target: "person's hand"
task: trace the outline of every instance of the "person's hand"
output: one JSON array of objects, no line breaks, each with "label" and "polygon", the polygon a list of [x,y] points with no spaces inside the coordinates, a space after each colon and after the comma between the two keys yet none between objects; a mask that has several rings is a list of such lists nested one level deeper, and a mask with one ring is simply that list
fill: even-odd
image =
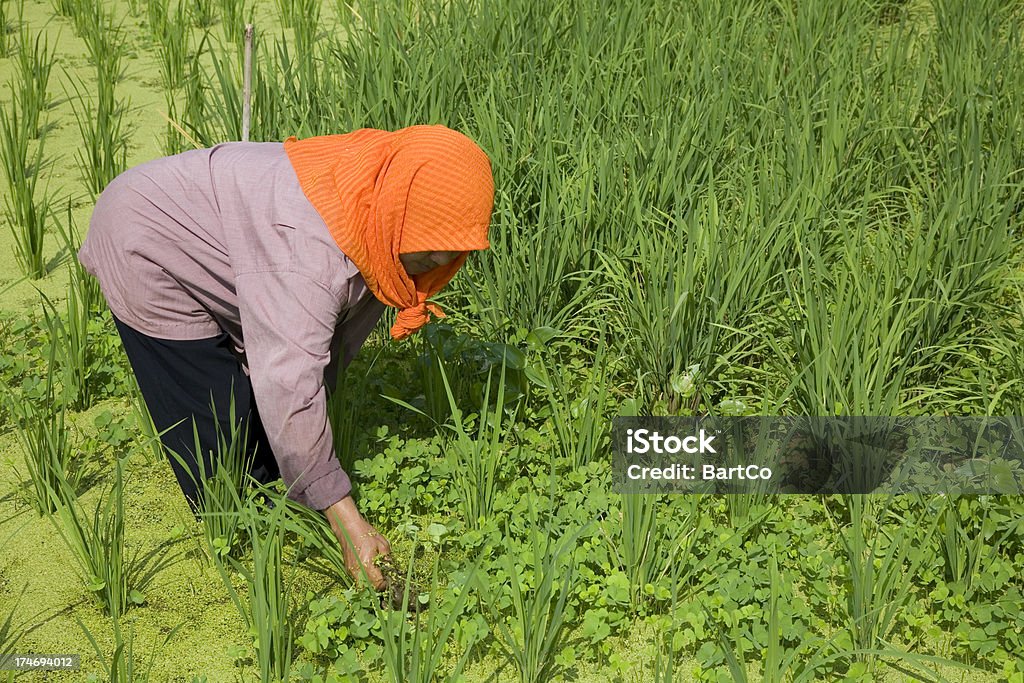
[{"label": "person's hand", "polygon": [[362,579],[364,569],[369,582],[378,590],[385,588],[386,582],[379,568],[375,565],[374,560],[379,555],[388,556],[391,551],[389,542],[370,524],[363,519],[350,496],[346,497],[323,511],[330,522],[333,531],[342,547],[347,571],[358,584]]}]

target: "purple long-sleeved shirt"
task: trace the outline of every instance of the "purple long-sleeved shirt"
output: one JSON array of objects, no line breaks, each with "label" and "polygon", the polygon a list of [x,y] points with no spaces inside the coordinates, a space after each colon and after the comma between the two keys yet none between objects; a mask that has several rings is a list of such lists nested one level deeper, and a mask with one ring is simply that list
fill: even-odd
[{"label": "purple long-sleeved shirt", "polygon": [[291,499],[315,509],[323,510],[350,493],[351,484],[334,453],[326,402],[326,386],[332,386],[339,361],[347,364],[358,352],[385,308],[371,293],[355,265],[340,250],[320,216],[304,195],[282,144],[229,142],[150,161],[127,170],[110,183],[97,200],[79,258],[85,269],[96,277],[113,314],[138,331],[157,338],[182,340],[208,338],[226,331],[251,380],[260,415]]}]

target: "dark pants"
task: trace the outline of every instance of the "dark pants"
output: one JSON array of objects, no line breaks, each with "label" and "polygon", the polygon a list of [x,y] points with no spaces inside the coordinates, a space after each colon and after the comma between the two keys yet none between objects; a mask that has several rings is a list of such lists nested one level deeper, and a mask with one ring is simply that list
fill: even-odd
[{"label": "dark pants", "polygon": [[[225,435],[230,435],[229,407],[233,387],[236,419],[240,422],[249,417],[246,454],[252,459],[251,476],[264,485],[280,478],[280,472],[260,420],[250,381],[237,358],[231,351],[228,333],[201,340],[163,340],[150,337],[113,318],[144,399],[165,449],[178,454],[187,465],[189,472],[168,452],[168,458],[177,480],[194,514],[198,513],[202,503],[202,485],[193,429],[194,418],[206,472],[214,472],[210,454],[218,451],[217,428]],[[216,413],[211,408],[211,397]]]}]

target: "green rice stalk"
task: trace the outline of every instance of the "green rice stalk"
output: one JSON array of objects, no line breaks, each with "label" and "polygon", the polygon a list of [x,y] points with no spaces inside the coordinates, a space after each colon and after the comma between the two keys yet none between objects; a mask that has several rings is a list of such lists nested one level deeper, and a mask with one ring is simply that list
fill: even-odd
[{"label": "green rice stalk", "polygon": [[[248,421],[236,415],[234,393],[230,396],[228,424],[218,422],[216,426],[217,444],[214,450],[203,454],[197,427],[193,419],[194,452],[199,471],[192,470],[182,455],[168,449],[167,454],[182,466],[202,493],[198,515],[202,522],[210,560],[217,565],[221,565],[221,560],[234,550],[238,550],[242,536],[243,514],[245,510],[245,490],[251,479],[249,475],[254,456],[246,453],[248,438]],[[217,415],[216,408],[211,402],[212,415]]]},{"label": "green rice stalk", "polygon": [[[504,459],[501,434],[502,422],[505,415],[507,355],[503,355],[495,409],[490,408],[491,379],[493,367],[488,369],[488,377],[484,387],[479,411],[464,420],[462,410],[458,407],[453,391],[443,364],[438,365],[452,416],[451,424],[445,424],[454,434],[449,447],[454,451],[458,465],[455,470],[454,481],[466,522],[470,528],[479,529],[493,513],[497,492],[499,471]],[[428,414],[406,402],[389,396],[390,401],[433,420]],[[473,418],[479,422],[475,439],[470,433]]]},{"label": "green rice stalk", "polygon": [[354,463],[357,457],[356,445],[359,431],[365,427],[365,407],[372,365],[365,373],[357,373],[341,361],[338,368],[333,390],[328,392],[328,419],[331,427],[334,449],[343,469],[347,472],[353,471]]},{"label": "green rice stalk", "polygon": [[28,140],[35,134],[20,115],[20,94],[15,91],[12,109],[0,108],[0,156],[8,180],[9,192],[4,196],[5,215],[14,240],[15,257],[24,274],[32,279],[39,279],[46,275],[46,262],[43,255],[46,224],[51,217],[50,200],[43,188],[41,199],[37,199],[37,184],[43,159],[44,137],[39,137],[34,156],[30,161]]},{"label": "green rice stalk", "polygon": [[76,256],[82,244],[82,238],[74,219],[72,212],[72,203],[69,198],[68,202],[65,222],[57,221],[58,230],[65,251],[69,257],[71,279],[69,287],[75,291],[82,306],[90,315],[100,312],[106,305],[97,279],[87,272]]},{"label": "green rice stalk", "polygon": [[173,559],[160,546],[143,556],[137,547],[130,555],[126,553],[125,538],[123,492],[123,465],[120,459],[115,460],[115,478],[111,487],[97,501],[91,517],[86,514],[64,470],[59,472],[57,485],[49,494],[59,502],[57,515],[49,518],[71,552],[83,583],[110,616],[117,618],[132,606],[145,602],[144,592],[156,574],[171,564]]},{"label": "green rice stalk", "polygon": [[[513,553],[504,554],[498,564],[510,579],[502,586],[493,586],[493,580],[483,583],[481,591],[491,616],[492,628],[499,643],[514,665],[521,683],[535,683],[552,680],[559,669],[554,658],[562,649],[567,637],[566,602],[575,589],[579,579],[572,556],[582,529],[564,536],[556,546],[546,531],[538,527],[535,510],[530,505],[529,548],[532,552],[532,568],[520,568]],[[507,617],[496,608],[505,593],[510,593],[512,613]],[[530,576],[529,585],[523,585],[525,572]]]},{"label": "green rice stalk", "polygon": [[[941,499],[941,510],[938,514],[937,539],[944,563],[946,582],[960,584],[968,594],[973,590],[975,577],[982,563],[993,556],[1011,529],[1006,529],[1001,536],[996,536],[996,523],[991,515],[992,505],[985,502],[985,498],[951,496]],[[975,506],[980,507],[980,513],[973,514],[971,509]],[[976,514],[978,522],[971,521]]]},{"label": "green rice stalk", "polygon": [[[760,679],[764,683],[807,683],[827,677],[828,669],[852,658],[885,658],[886,662],[898,661],[903,672],[908,665],[914,672],[930,674],[937,681],[949,682],[932,665],[950,666],[970,670],[969,666],[942,658],[903,652],[890,648],[876,647],[872,648],[842,647],[839,643],[849,637],[850,631],[841,628],[828,639],[812,634],[796,647],[789,648],[782,637],[781,603],[789,597],[777,565],[776,552],[768,555],[771,590],[767,615],[767,647],[760,662],[762,674]],[[728,634],[710,610],[706,610],[708,619],[716,625],[719,645],[723,653],[733,681],[737,683],[747,683],[750,679],[744,659],[746,654],[745,645],[757,641],[748,624]]]},{"label": "green rice stalk", "polygon": [[[380,636],[383,648],[383,659],[387,680],[397,683],[430,683],[434,681],[458,681],[473,649],[474,642],[468,645],[450,670],[442,673],[442,665],[445,660],[445,650],[470,595],[470,587],[476,583],[476,568],[472,566],[459,586],[451,586],[442,593],[439,584],[440,555],[434,555],[429,607],[410,604],[415,547],[410,555],[401,606],[394,610],[373,602],[380,625]],[[446,595],[455,592],[455,599],[450,602],[437,602],[442,594]]]},{"label": "green rice stalk", "polygon": [[54,494],[62,483],[75,489],[80,478],[80,471],[70,466],[71,450],[68,444],[65,420],[67,403],[57,392],[57,370],[58,340],[51,336],[46,359],[45,386],[41,401],[34,401],[24,396],[15,395],[9,386],[3,385],[3,398],[14,423],[16,435],[21,443],[33,495],[32,504],[40,516],[47,516],[57,510],[59,501]]},{"label": "green rice stalk", "polygon": [[146,12],[146,22],[153,38],[158,39],[163,35],[168,23],[167,8],[167,3],[163,0],[147,0],[145,8]]},{"label": "green rice stalk", "polygon": [[[89,312],[81,298],[81,292],[72,286],[68,291],[68,297],[66,303],[66,316],[61,316],[54,305],[43,295],[46,308],[45,323],[51,339],[58,339],[58,360],[65,383],[63,389],[70,408],[80,411],[91,406],[93,398],[91,382],[94,366],[92,355],[93,351],[89,337]],[[74,268],[69,266],[69,271],[73,274]]]},{"label": "green rice stalk", "polygon": [[[278,95],[287,103],[285,110],[290,120],[288,125],[296,127],[300,134],[308,135],[310,130],[309,125],[322,120],[324,103],[321,93],[320,76],[322,68],[317,62],[317,48],[312,35],[300,34],[297,27],[294,51],[294,56],[287,40],[283,38],[275,38],[276,70],[282,76],[277,87]],[[311,45],[305,46],[302,41],[310,41]]]},{"label": "green rice stalk", "polygon": [[51,3],[55,12],[61,16],[70,18],[74,17],[79,10],[80,0],[51,0]]},{"label": "green rice stalk", "polygon": [[203,76],[209,84],[209,92],[212,96],[212,111],[210,115],[216,128],[217,140],[241,140],[242,109],[241,86],[242,75],[237,56],[223,48],[209,51],[214,71],[214,76]]},{"label": "green rice stalk", "polygon": [[453,424],[449,426],[455,435],[450,447],[455,451],[457,465],[454,470],[455,484],[466,523],[472,529],[480,529],[493,513],[498,487],[498,476],[504,457],[502,450],[502,420],[504,416],[505,390],[505,363],[503,358],[495,410],[490,409],[490,371],[479,413],[476,438],[470,437],[468,420],[463,420],[462,411],[457,407],[447,375],[442,368],[442,377],[451,408]]},{"label": "green rice stalk", "polygon": [[[240,514],[242,527],[247,531],[252,543],[252,567],[229,556],[226,563],[216,563],[219,573],[232,601],[254,640],[261,681],[288,681],[292,662],[292,648],[295,632],[295,612],[288,607],[295,564],[286,578],[283,565],[286,524],[285,517],[288,506],[275,500],[275,506],[263,520],[253,507],[245,507]],[[246,593],[242,594],[235,587],[232,575],[228,570],[228,564],[245,579]]]},{"label": "green rice stalk", "polygon": [[164,453],[160,437],[161,433],[157,430],[141,392],[133,374],[133,379],[129,385],[129,391],[131,395],[131,402],[132,412],[141,437],[144,443],[143,451],[147,464],[162,462]]},{"label": "green rice stalk", "polygon": [[20,93],[18,98],[25,127],[32,132],[32,137],[37,137],[39,130],[39,121],[40,113],[48,108],[47,88],[52,65],[55,58],[56,46],[48,50],[48,39],[43,31],[39,31],[31,41],[27,29],[21,29],[21,47],[15,60],[17,80],[17,87]]},{"label": "green rice stalk", "polygon": [[118,25],[113,25],[113,17],[104,11],[102,3],[83,2],[76,18],[76,30],[86,45],[91,61],[104,76],[111,79],[111,86],[122,79],[121,63],[127,52],[127,39],[123,27],[125,16]]},{"label": "green rice stalk", "polygon": [[910,557],[911,534],[918,535],[926,529],[925,537],[935,532],[938,521],[935,517],[929,522],[923,512],[911,519],[897,519],[898,529],[891,534],[882,527],[885,500],[858,494],[844,496],[850,516],[850,526],[841,535],[847,558],[849,585],[847,596],[848,626],[856,653],[852,658],[867,665],[868,671],[874,670],[879,657],[873,652],[880,648],[891,650],[887,639],[895,623],[896,616],[905,609],[908,602],[913,599],[910,577],[916,575],[925,560],[923,552],[915,560]]},{"label": "green rice stalk", "polygon": [[606,412],[610,395],[608,390],[611,357],[603,332],[598,341],[598,346],[581,387],[575,386],[571,379],[572,372],[567,372],[552,354],[543,354],[537,366],[538,378],[546,391],[550,413],[548,421],[556,451],[574,471],[594,460],[601,460],[607,454],[610,443],[607,426]]},{"label": "green rice stalk", "polygon": [[93,198],[97,197],[109,183],[127,168],[128,129],[124,122],[125,104],[115,101],[113,83],[101,68],[98,74],[95,101],[91,102],[85,94],[90,88],[79,78],[79,84],[72,83],[76,96],[73,100],[73,111],[84,143],[75,154],[84,179]]},{"label": "green rice stalk", "polygon": [[14,617],[28,588],[26,583],[17,599],[11,605],[5,616],[0,612],[0,632],[0,658],[15,653],[19,642],[26,633],[26,629],[22,626],[15,625]]},{"label": "green rice stalk", "polygon": [[69,256],[68,266],[69,280],[66,313],[63,318],[57,317],[55,310],[53,320],[47,320],[48,324],[57,323],[51,333],[56,333],[61,341],[60,361],[67,369],[65,376],[69,381],[66,391],[71,391],[71,406],[80,411],[91,406],[96,397],[94,378],[99,369],[101,349],[95,342],[94,326],[96,322],[96,315],[106,308],[98,280],[85,270],[77,258],[77,253],[81,246],[81,237],[75,224],[69,199],[65,222],[57,222],[64,249]]},{"label": "green rice stalk", "polygon": [[[903,414],[911,400],[906,393],[908,380],[927,359],[920,359],[917,352],[921,331],[919,323],[923,305],[920,301],[908,300],[899,288],[900,256],[882,233],[877,233],[870,240],[862,220],[850,229],[849,246],[845,247],[839,263],[827,263],[824,258],[821,241],[812,234],[800,248],[803,261],[795,275],[787,274],[787,286],[794,313],[790,320],[792,339],[796,341],[795,361],[790,370],[793,380],[781,398],[792,393],[798,414],[814,416],[845,415],[889,416]],[[789,355],[778,339],[769,338],[768,343],[779,352]],[[869,270],[861,268],[860,263],[866,259],[877,265]]]},{"label": "green rice stalk", "polygon": [[14,2],[8,2],[0,3],[0,57],[6,57],[11,53],[12,37],[17,34],[21,26],[24,13],[24,0],[17,0]]},{"label": "green rice stalk", "polygon": [[186,4],[180,0],[174,7],[173,13],[170,19],[166,19],[159,23],[156,29],[160,58],[160,69],[164,88],[170,98],[175,98],[174,92],[181,88],[185,81],[191,34],[188,25]]},{"label": "green rice stalk", "polygon": [[244,0],[217,0],[224,43],[238,46],[240,48],[243,44],[245,23],[253,23],[254,3],[248,3]]},{"label": "green rice stalk", "polygon": [[[211,146],[224,139],[215,134],[212,127],[213,117],[209,111],[212,105],[208,102],[208,76],[202,64],[202,56],[207,47],[209,34],[205,34],[188,62],[188,75],[185,82],[184,102],[178,123],[201,146]],[[175,130],[174,135],[181,135]]]},{"label": "green rice stalk", "polygon": [[188,5],[191,24],[197,28],[205,29],[216,23],[217,19],[213,0],[192,0]]},{"label": "green rice stalk", "polygon": [[306,566],[333,582],[338,582],[347,587],[355,585],[346,566],[343,550],[326,517],[321,511],[313,510],[305,506],[286,501],[291,510],[284,521],[290,532],[295,534],[303,544],[313,552],[306,560]]},{"label": "green rice stalk", "polygon": [[464,396],[469,388],[458,380],[466,375],[459,359],[465,347],[465,338],[458,335],[452,327],[440,324],[427,326],[415,339],[421,350],[414,362],[414,370],[423,389],[425,415],[438,425],[446,423],[452,417],[452,408],[445,388],[444,377],[452,377],[455,384],[453,395]]},{"label": "green rice stalk", "polygon": [[127,637],[122,633],[120,616],[113,617],[114,636],[113,640],[114,650],[109,659],[93,634],[78,617],[75,618],[96,653],[110,683],[146,683],[150,681],[157,653],[165,649],[185,622],[179,624],[170,630],[161,644],[152,650],[148,664],[144,670],[136,660],[134,631],[129,631]]}]

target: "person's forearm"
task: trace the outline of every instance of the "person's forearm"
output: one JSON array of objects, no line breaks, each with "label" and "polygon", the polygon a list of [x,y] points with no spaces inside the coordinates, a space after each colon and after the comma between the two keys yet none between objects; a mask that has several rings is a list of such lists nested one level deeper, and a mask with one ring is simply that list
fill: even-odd
[{"label": "person's forearm", "polygon": [[339,501],[322,511],[328,519],[332,526],[338,526],[349,527],[353,522],[360,521],[362,518],[357,508],[351,495],[347,495]]}]

